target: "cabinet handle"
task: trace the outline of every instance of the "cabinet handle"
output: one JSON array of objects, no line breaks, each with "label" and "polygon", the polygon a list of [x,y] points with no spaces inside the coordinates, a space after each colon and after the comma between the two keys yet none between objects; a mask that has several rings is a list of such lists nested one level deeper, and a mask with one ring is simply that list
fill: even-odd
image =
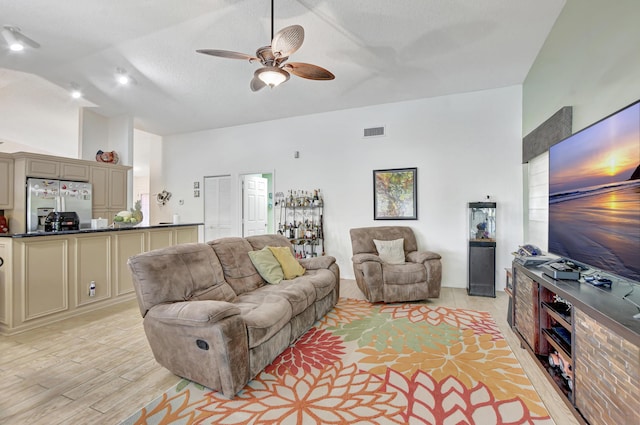
[{"label": "cabinet handle", "polygon": [[4,263],[4,261],[2,257],[0,257],[0,266],[1,268]]}]

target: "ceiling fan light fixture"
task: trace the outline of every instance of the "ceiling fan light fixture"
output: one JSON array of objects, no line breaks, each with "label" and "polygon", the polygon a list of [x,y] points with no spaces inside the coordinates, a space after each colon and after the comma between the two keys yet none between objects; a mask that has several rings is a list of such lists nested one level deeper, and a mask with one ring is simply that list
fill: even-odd
[{"label": "ceiling fan light fixture", "polygon": [[24,50],[24,44],[16,37],[14,27],[5,27],[2,32],[3,37],[7,43],[11,51],[20,51]]},{"label": "ceiling fan light fixture", "polygon": [[271,66],[266,66],[255,71],[254,75],[270,87],[273,88],[286,81],[290,78],[290,74],[282,69],[277,67]]}]

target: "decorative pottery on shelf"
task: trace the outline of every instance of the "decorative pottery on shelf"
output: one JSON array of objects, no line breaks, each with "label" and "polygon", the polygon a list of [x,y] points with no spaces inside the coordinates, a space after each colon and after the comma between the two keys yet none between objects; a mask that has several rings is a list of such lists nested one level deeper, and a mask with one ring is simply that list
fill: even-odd
[{"label": "decorative pottery on shelf", "polygon": [[118,154],[114,151],[105,152],[101,150],[98,150],[96,154],[96,161],[99,162],[105,163],[118,164],[119,160],[119,158]]}]

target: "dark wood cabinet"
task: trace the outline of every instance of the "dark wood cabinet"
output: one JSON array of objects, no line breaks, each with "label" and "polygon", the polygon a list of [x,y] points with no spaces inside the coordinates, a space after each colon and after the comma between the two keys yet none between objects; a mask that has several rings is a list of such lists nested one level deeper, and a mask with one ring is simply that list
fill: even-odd
[{"label": "dark wood cabinet", "polygon": [[[623,291],[604,291],[588,284],[575,281],[554,280],[536,269],[528,269],[514,262],[513,267],[513,328],[520,340],[522,347],[528,350],[572,411],[579,422],[592,425],[640,423],[640,399],[636,396],[640,386],[640,321],[631,318],[636,311],[633,305],[622,299]],[[623,282],[620,289],[626,290]]]}]

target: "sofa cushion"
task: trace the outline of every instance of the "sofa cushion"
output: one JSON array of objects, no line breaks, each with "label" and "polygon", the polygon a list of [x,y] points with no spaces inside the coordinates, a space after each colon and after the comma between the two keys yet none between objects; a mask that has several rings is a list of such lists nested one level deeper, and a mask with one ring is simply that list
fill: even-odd
[{"label": "sofa cushion", "polygon": [[405,261],[405,255],[403,247],[404,245],[404,238],[393,240],[382,240],[374,239],[374,243],[378,252],[378,254],[382,261],[389,264],[403,264]]},{"label": "sofa cushion", "polygon": [[217,257],[206,244],[192,243],[172,246],[136,255],[127,260],[135,282],[134,286],[143,318],[149,309],[157,304],[195,299],[202,299],[228,301],[233,301],[236,295],[225,281],[222,267]]},{"label": "sofa cushion", "polygon": [[259,273],[265,281],[271,284],[279,284],[284,278],[282,267],[271,251],[267,246],[261,250],[248,252],[251,261]]},{"label": "sofa cushion", "polygon": [[252,249],[251,245],[243,238],[235,237],[229,237],[207,242],[217,255],[223,270],[226,281],[233,289],[237,295],[252,291],[261,286],[264,285],[264,281],[252,263],[248,254]]},{"label": "sofa cushion", "polygon": [[255,235],[246,237],[246,240],[250,243],[254,250],[259,250],[269,246],[276,247],[287,247],[292,250],[292,246],[290,241],[282,235],[276,234],[265,234],[263,235]]},{"label": "sofa cushion", "polygon": [[[320,300],[330,293],[338,283],[336,281],[336,277],[333,272],[327,269],[319,269],[317,270],[308,270],[304,276],[299,277],[292,281],[295,284],[302,282],[308,282],[312,284],[315,290],[315,294],[316,300]],[[282,283],[288,282],[287,280]]]},{"label": "sofa cushion", "polygon": [[296,277],[301,276],[305,273],[305,270],[294,257],[289,247],[268,247],[271,251],[280,264],[282,268],[284,275],[284,279],[292,279]]},{"label": "sofa cushion", "polygon": [[266,285],[252,292],[254,294],[259,294],[263,296],[274,295],[280,296],[288,301],[291,307],[292,316],[296,316],[302,312],[316,300],[316,290],[311,281],[303,276],[292,280],[283,280],[281,284],[277,285]]},{"label": "sofa cushion", "polygon": [[410,284],[427,281],[426,269],[422,263],[406,263],[401,265],[383,264],[382,269],[383,279],[384,283],[388,283],[397,285]]},{"label": "sofa cushion", "polygon": [[266,341],[274,335],[289,322],[293,315],[290,303],[282,296],[270,294],[266,295],[259,291],[254,291],[239,296],[234,304],[239,308],[241,316],[245,322],[247,328],[249,340],[249,348],[253,348],[261,344]]}]

